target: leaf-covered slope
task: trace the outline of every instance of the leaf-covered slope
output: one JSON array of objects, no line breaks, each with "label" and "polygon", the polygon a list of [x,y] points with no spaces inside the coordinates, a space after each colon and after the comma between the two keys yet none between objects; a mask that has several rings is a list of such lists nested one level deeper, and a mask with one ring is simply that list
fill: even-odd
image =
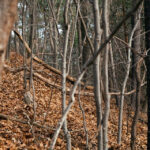
[{"label": "leaf-covered slope", "polygon": [[[35,94],[35,100],[37,104],[36,113],[36,121],[33,125],[32,121],[34,112],[32,106],[24,103],[23,99],[24,95],[23,82],[23,71],[21,71],[14,73],[5,69],[2,75],[2,81],[0,85],[0,114],[3,114],[7,116],[7,118],[0,117],[0,149],[8,149],[6,148],[14,149],[48,149],[49,145],[55,129],[57,123],[61,116],[61,93],[60,89],[53,85],[49,85],[41,80],[35,76],[34,78]],[[71,133],[72,139],[72,149],[77,150],[81,150],[85,149],[86,140],[84,131],[83,126],[83,116],[81,111],[79,107],[78,95],[76,95],[76,101],[70,112],[68,116],[68,127]],[[96,141],[95,137],[96,131],[96,113],[94,99],[92,96],[82,94],[80,98],[82,106],[85,112],[87,128],[88,130],[90,145],[92,150],[96,149]],[[109,146],[116,149],[117,130],[118,110],[114,103],[114,100],[111,100],[111,107],[109,123]],[[130,130],[132,121],[131,116],[133,116],[133,112],[130,112],[130,117],[127,118],[127,107],[125,107],[124,115],[122,144],[120,148],[121,150],[129,149],[130,139]],[[61,76],[57,75],[36,62],[34,62],[34,67],[35,71],[48,81],[57,85],[61,85]],[[146,124],[139,121],[137,131],[137,137],[136,146],[138,150],[146,149]],[[12,53],[10,60],[7,64],[10,68],[15,68],[22,67],[23,63],[23,57],[15,53]],[[57,141],[55,149],[60,150],[65,150],[65,139],[62,130]],[[68,88],[72,87],[71,83],[67,83]],[[128,132],[126,131],[128,126]]]}]

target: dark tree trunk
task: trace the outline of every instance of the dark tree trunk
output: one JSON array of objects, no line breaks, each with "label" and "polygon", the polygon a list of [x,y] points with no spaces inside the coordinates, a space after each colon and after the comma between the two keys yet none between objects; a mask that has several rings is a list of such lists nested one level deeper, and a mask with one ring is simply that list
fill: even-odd
[{"label": "dark tree trunk", "polygon": [[[124,33],[124,40],[127,44],[128,42],[128,27],[126,22],[125,21],[123,25]],[[122,11],[124,17],[126,13],[126,1],[124,0],[122,0]],[[126,53],[128,53],[128,47],[126,47]]]},{"label": "dark tree trunk", "polygon": [[[84,26],[81,20],[81,29],[82,43],[83,46],[82,51],[82,64],[84,65],[85,63],[88,59],[90,54],[90,48],[87,40],[85,31]],[[84,21],[86,25],[87,28],[88,25],[88,18],[89,8],[89,4],[88,0],[82,0],[81,3],[81,11],[83,18]],[[83,78],[84,82],[86,82],[87,74],[89,73],[85,73],[85,74]]]},{"label": "dark tree trunk", "polygon": [[[141,92],[141,88],[140,84],[141,86],[140,72],[141,72],[139,60],[140,59],[138,55],[137,54],[133,54],[133,61],[132,59],[133,65],[133,77],[132,75],[133,86],[134,90],[136,87],[136,93],[131,97],[133,98],[132,101],[132,105],[134,106],[135,110],[135,114],[133,120],[131,134],[131,150],[134,150],[135,149],[136,133],[136,125],[138,121],[138,119],[140,108],[140,102]],[[133,17],[134,17],[133,24],[133,29],[136,24],[137,24],[136,29],[134,34],[133,47],[137,52],[140,52],[141,45],[140,32],[141,27],[140,22],[140,8],[139,8]],[[133,0],[133,8],[134,6],[135,0]]]},{"label": "dark tree trunk", "polygon": [[6,52],[5,58],[8,60],[9,60],[10,54],[11,42],[11,35],[10,35],[7,47]]},{"label": "dark tree trunk", "polygon": [[150,29],[150,0],[145,0],[144,2],[144,6],[145,22],[145,41],[147,52],[147,57],[145,59],[147,70],[147,95],[148,107],[147,111],[148,121],[148,125],[147,140],[147,150],[149,150],[150,148],[150,50],[149,52],[150,46],[150,31],[149,33]]},{"label": "dark tree trunk", "polygon": [[140,63],[138,63],[136,67],[136,97],[135,110],[135,114],[133,120],[131,131],[131,150],[134,150],[135,149],[136,135],[136,127],[138,120],[140,109],[140,104],[141,90],[141,85],[140,72],[141,68],[140,70]]},{"label": "dark tree trunk", "polygon": [[31,7],[30,10],[30,23],[31,27],[30,25],[30,31],[29,42],[29,46],[31,49],[32,51],[33,47],[34,42],[33,44],[34,41],[34,37],[35,31],[34,33],[35,29],[35,0],[32,1],[32,6],[29,7]]},{"label": "dark tree trunk", "polygon": [[[18,54],[19,52],[19,40],[17,36],[15,34],[14,39],[15,50]],[[16,21],[15,26],[15,28],[18,29],[18,23]]]},{"label": "dark tree trunk", "polygon": [[[134,35],[133,39],[134,38],[132,45],[132,47],[136,50],[134,51],[140,52],[141,44],[140,35],[139,37],[140,33],[141,26],[140,24],[140,20],[135,31]],[[134,90],[137,86],[135,85],[137,84],[136,81],[136,65],[139,59],[138,57],[140,57],[136,54],[132,53],[132,67],[133,65],[132,70],[132,87]],[[132,20],[132,27],[133,29],[136,23],[139,18],[139,12],[140,14],[139,10],[140,12],[139,8],[136,13],[133,15]],[[135,108],[136,98],[136,94],[134,93],[131,97],[131,102],[133,107]],[[133,4],[132,4],[134,8],[135,3],[135,0],[132,1]]]}]

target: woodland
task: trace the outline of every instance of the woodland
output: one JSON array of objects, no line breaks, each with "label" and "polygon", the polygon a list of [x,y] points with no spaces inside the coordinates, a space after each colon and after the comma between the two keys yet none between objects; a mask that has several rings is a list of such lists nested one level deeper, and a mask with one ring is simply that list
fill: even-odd
[{"label": "woodland", "polygon": [[150,150],[150,0],[10,0],[0,0],[0,104],[0,150],[40,150],[108,150]]}]

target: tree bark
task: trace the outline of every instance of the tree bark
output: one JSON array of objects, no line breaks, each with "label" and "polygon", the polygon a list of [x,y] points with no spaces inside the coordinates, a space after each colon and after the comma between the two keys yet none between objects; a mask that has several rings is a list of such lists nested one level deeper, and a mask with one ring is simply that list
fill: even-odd
[{"label": "tree bark", "polygon": [[[81,22],[81,26],[82,42],[83,47],[82,50],[82,64],[83,66],[88,59],[90,54],[90,49],[88,41],[86,36],[86,32],[82,21]],[[86,26],[86,30],[88,25],[88,21],[89,5],[89,1],[87,0],[81,0],[81,11],[84,22]],[[85,82],[87,81],[87,77],[88,73],[85,73],[84,78],[83,76],[83,81]]]},{"label": "tree bark", "polygon": [[[108,66],[108,56],[110,47],[110,43],[109,42],[106,46],[105,52],[104,69],[105,67],[104,76],[105,74],[104,80],[105,78],[104,83],[105,100],[104,117],[103,122],[103,144],[104,150],[108,150],[108,139],[107,135],[108,129],[108,123],[110,108],[110,102],[109,87]],[[103,3],[103,7],[104,11],[103,14],[104,30],[104,35],[105,39],[107,39],[109,35],[109,6],[110,2],[108,0],[104,0]]]},{"label": "tree bark", "polygon": [[32,6],[31,4],[30,6],[30,29],[29,42],[29,46],[31,49],[32,51],[33,49],[34,42],[35,30],[35,9],[36,5],[35,7],[36,3],[36,0],[35,0],[31,1]]},{"label": "tree bark", "polygon": [[150,31],[149,33],[150,29],[150,0],[144,0],[144,7],[145,23],[145,45],[147,52],[147,57],[145,59],[147,70],[147,105],[148,103],[147,107],[148,105],[147,110],[148,124],[147,139],[147,150],[149,150],[150,148]]},{"label": "tree bark", "polygon": [[[134,28],[135,24],[137,21],[138,19],[139,21],[139,22],[135,31],[133,39],[134,39],[132,43],[132,47],[134,48],[136,52],[140,53],[141,42],[140,41],[140,36],[139,36],[140,34],[141,26],[139,18],[140,9],[138,9],[136,13],[133,15],[132,20],[132,28]],[[133,65],[132,70],[132,88],[135,89],[137,87],[136,82],[136,65],[139,59],[138,57],[140,56],[136,55],[138,54],[132,53],[132,67]],[[131,96],[131,102],[133,107],[135,108],[136,94],[133,94],[132,98]],[[135,0],[133,0],[132,2],[133,8],[135,4]]]},{"label": "tree bark", "polygon": [[[67,60],[67,56],[68,46],[69,38],[70,28],[70,24],[68,20],[68,14],[69,4],[69,0],[66,0],[65,4],[64,15],[65,32],[64,48],[63,49],[63,56],[62,71],[62,113],[64,116],[64,112],[66,108],[66,85],[67,69],[67,64],[66,66]],[[71,136],[68,130],[67,125],[67,117],[66,117],[63,124],[63,128],[67,143],[67,147],[66,148],[67,150],[71,150]]]},{"label": "tree bark", "polygon": [[[93,66],[94,72],[93,70],[94,76],[94,94],[96,105],[97,121],[97,125],[98,129],[100,126],[100,130],[98,132],[98,138],[97,136],[98,144],[98,150],[102,150],[103,148],[103,144],[102,139],[103,141],[102,130],[102,106],[101,93],[100,82],[101,78],[100,73],[100,56],[98,56],[94,61]],[[101,39],[101,35],[100,20],[99,9],[99,5],[98,0],[94,0],[93,6],[94,18],[95,34],[94,47],[94,51],[97,52],[100,45]]]},{"label": "tree bark", "polygon": [[136,135],[136,127],[138,120],[140,109],[140,104],[141,92],[141,88],[140,84],[141,86],[140,72],[141,72],[140,69],[141,71],[140,67],[140,63],[138,63],[136,67],[136,83],[137,81],[136,88],[136,102],[135,107],[136,105],[135,110],[135,114],[133,120],[131,131],[131,150],[134,150],[135,149]]},{"label": "tree bark", "polygon": [[[133,54],[134,61],[133,62],[134,64],[133,69],[134,67],[133,72],[134,75],[132,76],[136,78],[134,79],[135,78],[131,79],[135,82],[133,82],[134,87],[133,85],[134,89],[136,85],[136,93],[134,95],[135,95],[135,99],[133,95],[133,97],[132,103],[135,109],[135,114],[133,120],[131,132],[131,150],[134,150],[135,149],[136,133],[136,127],[138,120],[139,113],[140,109],[140,105],[141,91],[141,79],[140,77],[141,73],[140,64],[139,60],[140,60],[139,56],[137,54]],[[137,21],[138,21],[136,29],[134,34],[133,47],[137,52],[140,52],[141,45],[140,32],[141,27],[140,22],[141,24],[140,17],[141,15],[140,14],[141,12],[140,7],[135,14],[134,17],[134,25],[135,25]],[[134,3],[136,2],[133,0],[133,4]],[[134,4],[133,5],[134,7]]]},{"label": "tree bark", "polygon": [[[124,95],[127,82],[129,75],[130,70],[131,56],[131,48],[128,49],[128,54],[127,69],[126,74],[124,79],[121,93],[120,103],[119,116],[118,131],[118,144],[121,144],[122,127],[123,114],[124,100]],[[129,47],[131,47],[132,43],[133,36],[137,27],[138,23],[139,22],[137,22],[132,31],[130,36],[129,43]]]},{"label": "tree bark", "polygon": [[5,54],[7,45],[9,38],[10,32],[16,19],[17,5],[17,0],[0,0],[0,21],[1,19],[0,24],[0,79],[1,77],[1,73],[3,66],[3,65],[5,58]]}]

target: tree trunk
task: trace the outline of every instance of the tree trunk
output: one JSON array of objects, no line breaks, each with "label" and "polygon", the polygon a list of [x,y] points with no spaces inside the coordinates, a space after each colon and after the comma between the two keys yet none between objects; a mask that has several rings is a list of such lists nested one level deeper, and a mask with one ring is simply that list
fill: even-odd
[{"label": "tree trunk", "polygon": [[[81,27],[82,43],[83,47],[82,48],[82,67],[88,59],[90,54],[90,49],[87,39],[83,23],[82,22],[81,20]],[[88,25],[88,18],[89,8],[89,4],[88,0],[81,0],[81,11],[83,18],[83,19],[87,28]],[[87,80],[87,74],[89,73],[85,73],[84,78],[83,76],[83,81],[86,82]]]},{"label": "tree trunk", "polygon": [[[103,148],[103,144],[102,139],[103,141],[102,132],[102,105],[101,107],[102,103],[101,96],[100,79],[101,81],[100,72],[100,63],[99,65],[100,61],[100,56],[98,56],[95,60],[93,66],[94,72],[93,70],[94,74],[94,95],[96,104],[97,120],[97,127],[101,129],[98,132],[98,150],[102,150]],[[94,0],[93,6],[94,16],[95,33],[95,35],[94,50],[96,53],[100,45],[101,37],[100,19],[99,12],[99,7],[98,0]]]},{"label": "tree trunk", "polygon": [[150,29],[150,0],[145,0],[144,3],[144,7],[145,23],[145,42],[147,53],[147,57],[145,59],[147,70],[147,102],[148,106],[147,110],[148,124],[147,139],[147,150],[149,150],[150,148],[150,49],[149,51],[150,47],[150,31],[149,33]]},{"label": "tree trunk", "polygon": [[129,41],[128,57],[127,66],[127,68],[126,73],[122,88],[120,102],[119,118],[118,131],[118,144],[121,144],[122,127],[123,114],[124,100],[124,95],[127,82],[129,75],[130,70],[131,56],[131,48],[133,36],[138,24],[138,22],[137,22],[132,31],[131,34]]},{"label": "tree trunk", "polygon": [[[128,33],[127,28],[128,30],[127,23],[125,21],[123,25],[124,35],[124,40],[127,44],[128,42]],[[126,12],[126,0],[122,0],[122,10],[123,18],[125,16]],[[128,50],[128,47],[126,47],[126,54]]]},{"label": "tree trunk", "polygon": [[[110,60],[111,64],[112,76],[113,87],[111,87],[115,89],[115,91],[117,91],[119,90],[118,86],[118,82],[117,81],[115,67],[113,55],[112,45],[110,43]],[[115,95],[116,103],[117,106],[119,106],[119,96],[117,95]]]},{"label": "tree trunk", "polygon": [[[135,24],[137,21],[138,19],[139,21],[139,22],[137,26],[137,28],[134,34],[134,39],[132,43],[132,47],[139,53],[140,53],[141,42],[140,41],[140,35],[139,37],[141,28],[139,17],[139,10],[140,12],[139,8],[136,13],[133,15],[132,20],[132,28],[134,28]],[[132,53],[132,67],[133,65],[132,70],[132,89],[135,89],[137,87],[136,82],[136,65],[138,61],[138,55],[134,53]],[[136,94],[133,94],[131,97],[131,101],[133,108],[135,108]],[[133,0],[132,2],[133,8],[135,4],[135,0]]]},{"label": "tree trunk", "polygon": [[[136,95],[131,98],[133,98],[132,103],[135,109],[135,114],[133,120],[131,132],[131,150],[134,150],[135,146],[136,134],[136,126],[138,119],[138,117],[140,109],[140,102],[141,92],[141,88],[140,84],[141,86],[140,71],[141,73],[139,59],[140,59],[138,55],[137,54],[133,54],[134,62],[133,60],[134,64],[133,63],[134,67],[133,72],[133,77],[135,77],[135,80],[134,78],[131,80],[135,81],[133,83],[134,86],[132,87],[136,87],[136,94],[133,95]],[[140,20],[140,7],[135,14],[134,17],[134,27],[137,21],[138,21],[136,29],[134,34],[133,47],[137,52],[140,52],[141,44],[140,35],[139,37],[140,33],[141,26],[140,23],[141,23]],[[135,2],[134,0],[133,0],[133,7]]]},{"label": "tree trunk", "polygon": [[[14,37],[15,50],[18,54],[19,53],[19,49],[20,45],[19,47],[19,41],[16,35]],[[18,27],[18,23],[16,21],[15,26],[16,30]]]},{"label": "tree trunk", "polygon": [[30,7],[30,29],[29,42],[29,46],[31,49],[32,51],[34,43],[35,27],[35,6],[36,8],[35,4],[36,6],[36,1],[35,0],[31,1],[32,5]]},{"label": "tree trunk", "polygon": [[[104,73],[105,77],[104,84],[105,100],[105,108],[104,112],[103,127],[103,144],[104,148],[102,149],[107,150],[108,150],[108,136],[107,138],[108,130],[108,121],[110,109],[110,103],[109,86],[108,69],[108,56],[110,47],[110,43],[109,43],[106,45],[105,54],[104,67],[105,69]],[[105,40],[108,38],[109,34],[109,4],[110,4],[108,0],[104,0],[103,3],[104,12],[103,13],[104,30],[104,34]]]},{"label": "tree trunk", "polygon": [[135,107],[136,105],[135,110],[135,114],[133,120],[131,131],[131,150],[134,150],[135,149],[136,135],[136,127],[138,120],[140,109],[140,105],[141,91],[141,86],[140,71],[140,63],[138,63],[136,69],[136,80],[137,84],[136,89],[136,103]]},{"label": "tree trunk", "polygon": [[[23,60],[24,72],[24,83],[23,83],[25,91],[27,91],[27,78],[26,80],[27,72],[27,67],[26,69],[27,65],[27,52],[24,47],[23,47],[20,52],[21,52],[23,56]],[[22,14],[22,36],[25,40],[25,33],[26,23],[26,19],[27,5],[25,1],[23,1]]]},{"label": "tree trunk", "polygon": [[5,57],[6,47],[7,47],[7,43],[9,39],[10,32],[12,28],[16,18],[17,6],[17,0],[0,0],[0,20],[1,18],[0,25],[0,78],[1,76],[1,72],[2,70]]},{"label": "tree trunk", "polygon": [[6,53],[5,57],[8,61],[10,57],[11,43],[11,39],[12,41],[11,35],[10,35],[7,47],[6,52]]},{"label": "tree trunk", "polygon": [[[54,4],[55,1],[48,0],[49,8],[53,19],[52,24],[52,33],[55,38],[53,38],[53,46],[54,50],[53,48],[54,52],[53,58],[54,62],[53,65],[56,69],[57,68],[59,67],[58,60],[58,35],[59,33],[57,24],[57,20],[59,17],[60,16],[56,16],[55,13],[55,2]],[[59,15],[59,12],[58,13]]]},{"label": "tree trunk", "polygon": [[34,42],[35,28],[35,12],[36,4],[36,0],[33,0],[32,5],[33,3],[33,7],[31,9],[31,16],[30,17],[31,21],[30,36],[29,42],[29,46],[31,49],[31,54],[30,58],[31,56],[30,61],[30,76],[29,89],[30,91],[31,85],[33,85],[33,78],[32,80],[33,76],[32,73],[33,69],[32,71],[33,68],[32,63],[33,57],[32,59],[33,55]]},{"label": "tree trunk", "polygon": [[[64,48],[63,49],[63,56],[62,71],[62,114],[64,114],[66,107],[66,85],[67,69],[67,64],[66,66],[67,60],[67,56],[68,44],[69,40],[70,26],[68,19],[68,14],[69,4],[69,0],[66,0],[65,5],[64,16],[65,32]],[[66,148],[67,150],[71,150],[71,136],[68,130],[67,125],[67,117],[66,117],[63,124],[63,128],[67,143],[67,147]]]}]

